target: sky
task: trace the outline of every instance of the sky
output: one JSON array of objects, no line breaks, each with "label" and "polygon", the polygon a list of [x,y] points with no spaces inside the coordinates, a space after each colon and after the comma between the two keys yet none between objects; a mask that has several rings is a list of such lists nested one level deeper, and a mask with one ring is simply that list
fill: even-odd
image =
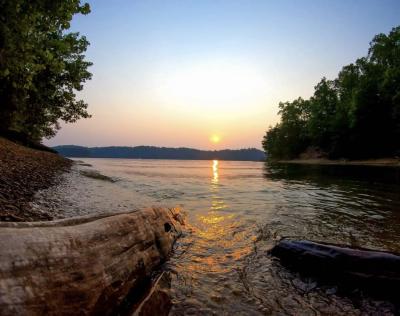
[{"label": "sky", "polygon": [[391,28],[400,24],[400,0],[242,0],[192,0],[170,1],[90,0],[91,14],[74,16],[71,29],[85,35],[90,43],[86,56],[94,65],[90,67],[93,77],[76,96],[89,104],[88,110],[92,117],[72,124],[63,124],[57,136],[45,142],[49,145],[73,144],[87,146],[127,146],[146,145],[211,149],[261,147],[261,140],[267,129],[279,121],[278,104],[299,97],[307,98],[311,96],[315,86],[323,76],[333,80],[342,67],[367,54],[369,43],[376,34],[389,32]]}]

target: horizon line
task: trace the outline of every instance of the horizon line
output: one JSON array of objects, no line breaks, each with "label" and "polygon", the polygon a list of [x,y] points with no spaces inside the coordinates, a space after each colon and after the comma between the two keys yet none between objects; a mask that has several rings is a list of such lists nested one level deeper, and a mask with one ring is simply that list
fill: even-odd
[{"label": "horizon line", "polygon": [[171,147],[166,146],[146,145],[136,145],[132,146],[126,145],[114,145],[94,146],[77,145],[73,144],[66,144],[64,145],[58,145],[50,146],[50,148],[52,148],[64,146],[73,146],[91,148],[95,148],[116,147],[127,147],[131,148],[140,147],[151,147],[162,148],[181,149],[183,148],[188,149],[192,149],[202,151],[214,151],[233,150],[254,149],[264,152],[266,152],[264,150],[259,148],[253,147],[246,147],[238,148],[232,149],[234,148],[214,149],[203,149],[188,147],[177,147],[169,146]]}]

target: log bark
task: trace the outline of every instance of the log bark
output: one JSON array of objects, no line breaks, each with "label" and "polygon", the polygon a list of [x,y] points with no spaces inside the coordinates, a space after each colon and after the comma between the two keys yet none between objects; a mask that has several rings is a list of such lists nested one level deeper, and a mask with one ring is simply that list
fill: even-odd
[{"label": "log bark", "polygon": [[135,309],[131,315],[132,316],[167,316],[172,306],[172,301],[170,295],[170,291],[171,281],[169,276],[164,271],[155,281],[150,290],[141,302]]},{"label": "log bark", "polygon": [[180,234],[182,221],[180,215],[173,210],[154,208],[125,213],[90,216],[47,222],[0,223],[0,315],[75,315],[110,314],[135,287],[168,257],[175,241]]},{"label": "log bark", "polygon": [[364,249],[357,249],[324,243],[320,243],[303,240],[292,240],[284,239],[279,242],[270,250],[270,254],[279,258],[284,265],[292,269],[349,288],[360,288],[380,297],[398,299],[398,295],[400,288],[400,256],[394,253]]}]

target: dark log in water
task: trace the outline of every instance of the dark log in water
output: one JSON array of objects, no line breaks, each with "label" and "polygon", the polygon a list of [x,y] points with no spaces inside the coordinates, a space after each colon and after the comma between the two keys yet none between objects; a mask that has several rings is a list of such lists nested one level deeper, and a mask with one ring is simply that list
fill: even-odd
[{"label": "dark log in water", "polygon": [[48,222],[0,223],[0,315],[53,315],[110,314],[132,290],[142,291],[138,287],[146,276],[150,275],[153,269],[165,260],[172,249],[173,244],[180,233],[179,216],[168,209],[146,209],[129,213],[84,217]]},{"label": "dark log in water", "polygon": [[395,299],[399,299],[400,283],[400,256],[393,253],[363,249],[358,249],[343,247],[337,245],[301,240],[293,240],[283,239],[270,251],[271,255],[278,257],[283,264],[291,269],[296,270],[321,279],[330,281],[348,288],[358,288],[366,290],[380,297]]}]

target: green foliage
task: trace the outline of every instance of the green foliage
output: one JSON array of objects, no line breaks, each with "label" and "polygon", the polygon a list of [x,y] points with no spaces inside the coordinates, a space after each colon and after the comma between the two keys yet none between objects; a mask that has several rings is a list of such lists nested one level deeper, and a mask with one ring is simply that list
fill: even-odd
[{"label": "green foliage", "polygon": [[400,154],[400,27],[395,27],[388,35],[382,34],[376,35],[370,44],[370,48],[367,56],[359,59],[353,64],[343,67],[335,80],[331,81],[324,78],[317,84],[313,96],[308,100],[298,99],[292,102],[280,103],[281,122],[267,131],[262,143],[271,158],[279,159],[286,158],[295,158],[309,146],[317,147],[328,154],[332,158],[371,158],[392,156]]},{"label": "green foliage", "polygon": [[309,120],[309,112],[310,102],[300,98],[292,102],[280,103],[279,106],[280,109],[279,113],[282,118],[281,122],[269,130],[263,141],[263,147],[268,149],[268,154],[273,157],[282,158],[295,158],[299,152],[302,152],[307,146],[309,142],[307,131],[307,123]]},{"label": "green foliage", "polygon": [[73,122],[80,118],[90,117],[86,110],[87,106],[82,100],[77,100],[75,92],[83,89],[83,83],[92,77],[87,70],[92,63],[85,61],[84,53],[89,43],[86,38],[78,33],[67,33],[73,14],[88,14],[90,9],[88,4],[81,4],[79,0],[37,0],[33,1],[19,0],[0,0],[0,130],[12,130],[23,133],[33,140],[40,140],[44,137],[54,136],[59,127],[59,121]]}]

